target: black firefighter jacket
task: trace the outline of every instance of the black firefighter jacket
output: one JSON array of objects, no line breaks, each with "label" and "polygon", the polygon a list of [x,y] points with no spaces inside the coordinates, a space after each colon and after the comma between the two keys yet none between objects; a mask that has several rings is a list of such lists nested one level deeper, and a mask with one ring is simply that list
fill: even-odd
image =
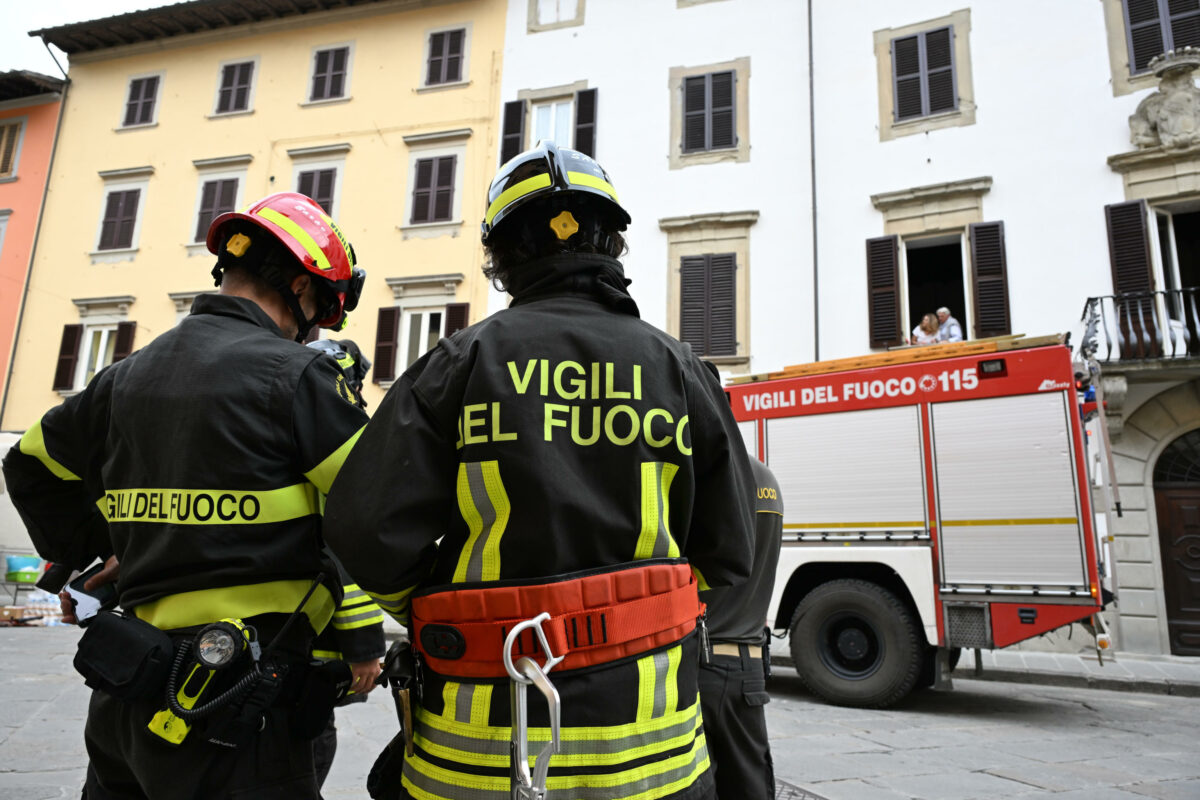
[{"label": "black firefighter jacket", "polygon": [[326,539],[354,579],[386,610],[406,622],[408,596],[417,585],[547,576],[652,557],[686,555],[704,586],[730,585],[748,577],[753,555],[753,480],[745,448],[720,384],[686,345],[628,313],[619,313],[589,293],[564,291],[521,301],[448,338],[414,364],[391,389],[343,467],[326,508]]},{"label": "black firefighter jacket", "polygon": [[121,605],[162,628],[186,627],[220,619],[294,610],[318,573],[326,579],[304,608],[317,631],[324,627],[342,593],[337,571],[320,549],[321,502],[366,420],[336,365],[326,355],[288,340],[257,303],[231,295],[198,296],[189,317],[139,351],[99,373],[83,392],[67,399],[28,430],[4,461],[4,472],[14,502],[41,556],[80,569],[94,558],[116,553],[121,565],[118,587]]}]

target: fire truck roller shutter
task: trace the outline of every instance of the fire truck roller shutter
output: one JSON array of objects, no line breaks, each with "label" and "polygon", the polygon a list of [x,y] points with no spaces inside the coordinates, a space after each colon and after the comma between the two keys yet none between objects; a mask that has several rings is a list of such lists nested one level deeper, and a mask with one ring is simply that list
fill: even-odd
[{"label": "fire truck roller shutter", "polygon": [[943,581],[949,585],[1037,585],[1043,587],[1087,587],[1085,552],[1078,504],[1074,452],[1066,392],[1053,392],[942,403],[932,405],[932,424],[941,534]]},{"label": "fire truck roller shutter", "polygon": [[755,458],[759,457],[758,450],[758,437],[757,420],[738,422],[738,428],[742,436],[749,455]]}]

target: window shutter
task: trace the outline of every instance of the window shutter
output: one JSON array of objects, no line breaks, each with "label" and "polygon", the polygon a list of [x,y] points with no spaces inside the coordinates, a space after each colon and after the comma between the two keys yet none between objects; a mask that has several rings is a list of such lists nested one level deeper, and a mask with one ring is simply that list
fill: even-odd
[{"label": "window shutter", "polygon": [[703,256],[686,256],[681,259],[680,274],[680,340],[689,343],[698,355],[706,355],[707,290],[708,274],[707,266],[708,258]]},{"label": "window shutter", "polygon": [[520,153],[524,148],[525,102],[520,100],[505,103],[501,144],[500,161],[502,165]]},{"label": "window shutter", "polygon": [[200,208],[197,220],[197,225],[193,241],[199,242],[205,240],[208,228],[214,216],[213,212],[216,206],[220,181],[208,181],[203,186]]},{"label": "window shutter", "polygon": [[133,346],[136,327],[136,322],[122,322],[118,324],[117,329],[112,364],[120,361],[129,356],[133,351]]},{"label": "window shutter", "polygon": [[1168,4],[1170,36],[1170,49],[1178,50],[1186,46],[1200,46],[1200,3],[1195,0],[1171,0]]},{"label": "window shutter", "polygon": [[1119,294],[1138,292],[1150,292],[1154,290],[1150,252],[1149,233],[1147,227],[1147,208],[1144,200],[1114,204],[1105,206],[1112,274],[1113,292]]},{"label": "window shutter", "polygon": [[69,324],[63,326],[63,333],[52,389],[57,391],[64,390],[69,390],[73,388],[74,376],[82,340],[83,324]]},{"label": "window shutter", "polygon": [[217,111],[221,113],[229,111],[234,107],[234,88],[236,81],[237,65],[225,65],[222,71],[222,80],[219,95]]},{"label": "window shutter", "polygon": [[430,55],[427,67],[426,85],[432,85],[443,82],[443,66],[445,58],[444,51],[447,33],[433,33],[430,38]]},{"label": "window shutter", "polygon": [[713,73],[709,76],[710,90],[710,117],[709,128],[710,132],[708,149],[728,148],[736,146],[736,132],[734,122],[734,91],[736,76],[733,71]]},{"label": "window shutter", "polygon": [[435,164],[436,159],[418,159],[416,163],[416,178],[414,182],[412,213],[410,221],[413,224],[422,223],[431,221],[432,192]]},{"label": "window shutter", "polygon": [[898,258],[898,237],[893,235],[866,240],[869,323],[870,346],[875,348],[901,344],[903,340],[900,324],[899,271]]},{"label": "window shutter", "polygon": [[443,82],[459,82],[462,78],[463,43],[465,31],[460,29],[448,33]]},{"label": "window shutter", "polygon": [[435,168],[434,200],[432,221],[447,221],[452,218],[455,162],[456,156],[447,156],[436,159]]},{"label": "window shutter", "polygon": [[234,110],[245,110],[249,107],[248,96],[253,77],[254,66],[254,62],[247,62],[237,66],[237,79],[235,85],[233,105]]},{"label": "window shutter", "polygon": [[344,95],[344,83],[348,53],[348,48],[340,48],[333,51],[331,60],[332,64],[332,68],[329,80],[329,90],[327,96],[331,98],[340,97]]},{"label": "window shutter", "polygon": [[459,331],[469,326],[469,303],[451,303],[446,306],[445,332],[444,336],[448,337]]},{"label": "window shutter", "polygon": [[8,177],[13,171],[15,150],[21,127],[21,123],[15,123],[7,125],[0,126],[0,177]]},{"label": "window shutter", "polygon": [[577,93],[575,107],[576,114],[574,136],[574,149],[591,157],[595,157],[596,116],[597,108],[597,89],[587,89]]},{"label": "window shutter", "polygon": [[927,113],[932,114],[954,110],[957,106],[957,95],[955,89],[953,54],[954,33],[952,26],[923,33],[925,49],[926,95],[928,99],[928,108]]},{"label": "window shutter", "polygon": [[395,380],[395,362],[398,346],[399,326],[401,310],[399,307],[386,307],[379,309],[375,350],[373,383]]},{"label": "window shutter", "polygon": [[139,123],[148,123],[152,121],[154,110],[154,105],[157,87],[159,78],[155,76],[143,80],[141,109],[138,120]]},{"label": "window shutter", "polygon": [[685,77],[683,87],[683,108],[684,118],[682,152],[694,152],[706,149],[707,141],[707,75]]},{"label": "window shutter", "polygon": [[332,215],[332,206],[336,169],[331,169],[309,171],[300,173],[298,181],[298,192],[312,198],[328,214]]},{"label": "window shutter", "polygon": [[974,290],[974,317],[976,338],[984,338],[1011,334],[1011,326],[1006,271],[1006,255],[1003,222],[975,223],[969,226]]},{"label": "window shutter", "polygon": [[709,255],[708,340],[707,355],[737,355],[736,328],[735,277],[736,270],[735,253]]},{"label": "window shutter", "polygon": [[315,56],[315,64],[310,95],[310,100],[317,100],[322,99],[327,96],[326,83],[327,85],[327,74],[331,54],[330,51],[318,51]]},{"label": "window shutter", "polygon": [[899,120],[921,116],[923,112],[924,103],[922,95],[922,74],[920,60],[920,40],[918,35],[908,37],[893,39],[891,43],[893,70],[894,119]]},{"label": "window shutter", "polygon": [[1158,0],[1124,0],[1130,55],[1131,73],[1143,72],[1152,58],[1162,53],[1167,49],[1160,20]]},{"label": "window shutter", "polygon": [[99,249],[119,249],[131,247],[140,190],[134,190],[109,192],[106,199],[106,208],[101,230]]}]

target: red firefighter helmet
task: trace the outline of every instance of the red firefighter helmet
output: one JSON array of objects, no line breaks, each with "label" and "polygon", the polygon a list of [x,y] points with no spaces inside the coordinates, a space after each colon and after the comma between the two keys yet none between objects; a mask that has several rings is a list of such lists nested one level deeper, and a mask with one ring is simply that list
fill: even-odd
[{"label": "red firefighter helmet", "polygon": [[346,314],[357,306],[366,273],[355,266],[354,250],[337,225],[313,199],[299,193],[282,192],[265,196],[242,211],[224,213],[215,218],[209,228],[206,241],[209,251],[216,255],[226,236],[225,229],[229,223],[238,220],[250,223],[269,233],[289,250],[303,268],[318,279],[324,282],[336,297],[336,309],[314,322],[321,327],[335,327],[342,323]]}]

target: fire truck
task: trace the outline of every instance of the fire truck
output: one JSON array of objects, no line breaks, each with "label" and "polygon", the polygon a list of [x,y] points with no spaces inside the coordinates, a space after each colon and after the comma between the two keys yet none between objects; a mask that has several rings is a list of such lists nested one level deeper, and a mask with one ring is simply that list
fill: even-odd
[{"label": "fire truck", "polygon": [[[944,686],[962,648],[1003,648],[1078,621],[1104,632],[1100,611],[1108,591],[1101,586],[1103,543],[1098,541],[1090,499],[1085,436],[1081,408],[1075,365],[1062,336],[1028,340],[1017,338],[907,348],[858,358],[801,365],[768,375],[738,378],[726,389],[748,450],[771,468],[779,483],[784,507],[783,538],[769,624],[787,633],[795,670],[815,695],[838,704],[873,707],[891,706],[920,684]],[[1097,648],[1108,645],[1107,632],[1099,634]]]}]

